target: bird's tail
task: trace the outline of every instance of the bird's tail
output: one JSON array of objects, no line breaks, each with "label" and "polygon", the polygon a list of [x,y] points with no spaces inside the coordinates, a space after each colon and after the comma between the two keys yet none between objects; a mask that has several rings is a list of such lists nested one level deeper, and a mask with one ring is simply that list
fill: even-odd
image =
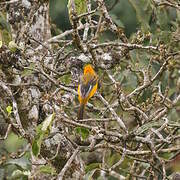
[{"label": "bird's tail", "polygon": [[78,120],[82,120],[83,118],[84,111],[85,105],[86,104],[81,103],[80,106],[80,108],[78,112],[78,117],[77,118]]}]

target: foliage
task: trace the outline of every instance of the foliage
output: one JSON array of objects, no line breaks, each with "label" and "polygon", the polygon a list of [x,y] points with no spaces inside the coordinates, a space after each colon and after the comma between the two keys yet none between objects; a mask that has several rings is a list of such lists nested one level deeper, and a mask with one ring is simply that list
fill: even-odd
[{"label": "foliage", "polygon": [[34,140],[32,144],[32,151],[35,156],[38,156],[40,152],[42,142],[45,137],[48,136],[49,132],[51,128],[52,122],[54,118],[55,114],[52,114],[50,115],[39,125],[38,126],[36,129],[36,135]]},{"label": "foliage", "polygon": [[7,105],[6,110],[8,114],[8,117],[12,112],[12,106],[8,106]]}]

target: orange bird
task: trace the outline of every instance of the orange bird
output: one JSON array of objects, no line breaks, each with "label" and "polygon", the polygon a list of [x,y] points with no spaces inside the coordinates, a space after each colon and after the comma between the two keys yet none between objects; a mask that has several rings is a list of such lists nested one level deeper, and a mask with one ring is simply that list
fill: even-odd
[{"label": "orange bird", "polygon": [[98,77],[90,64],[89,64],[84,67],[84,72],[80,79],[80,83],[78,87],[78,97],[80,104],[80,108],[78,114],[78,120],[79,120],[83,119],[83,115],[85,106],[90,98],[94,95],[97,89],[98,85]]}]

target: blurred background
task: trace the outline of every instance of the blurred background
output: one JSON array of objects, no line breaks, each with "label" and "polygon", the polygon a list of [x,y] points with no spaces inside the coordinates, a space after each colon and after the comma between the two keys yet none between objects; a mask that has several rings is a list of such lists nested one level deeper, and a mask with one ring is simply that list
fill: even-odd
[{"label": "blurred background", "polygon": [[[125,30],[126,35],[129,37],[131,33],[136,31],[137,25],[136,14],[134,9],[130,1],[124,0],[120,0],[117,4],[110,12],[110,14],[114,22],[120,27],[124,28]],[[68,16],[67,4],[68,0],[51,0],[50,3],[50,14],[52,22],[53,23],[57,25],[57,27],[63,31],[71,28]],[[109,10],[112,6],[116,0],[107,0],[105,1]]]}]

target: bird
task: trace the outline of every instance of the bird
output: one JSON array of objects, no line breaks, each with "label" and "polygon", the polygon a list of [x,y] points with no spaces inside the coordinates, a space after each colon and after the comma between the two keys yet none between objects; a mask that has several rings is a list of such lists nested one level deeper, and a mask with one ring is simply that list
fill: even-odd
[{"label": "bird", "polygon": [[88,64],[84,67],[84,71],[83,74],[80,78],[80,82],[78,86],[78,98],[80,103],[80,107],[78,113],[78,118],[76,119],[80,120],[84,118],[83,117],[85,106],[90,98],[96,93],[98,86],[98,77],[92,66],[89,64]]}]

